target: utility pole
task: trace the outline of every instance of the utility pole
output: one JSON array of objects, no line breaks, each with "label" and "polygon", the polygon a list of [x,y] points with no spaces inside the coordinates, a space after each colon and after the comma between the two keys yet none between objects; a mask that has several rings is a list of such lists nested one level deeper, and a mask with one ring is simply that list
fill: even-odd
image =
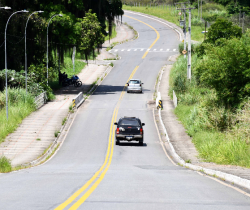
[{"label": "utility pole", "polygon": [[188,39],[188,55],[187,70],[187,78],[190,79],[191,82],[191,11],[192,9],[196,9],[197,8],[193,8],[189,7],[190,8],[181,8],[176,10],[184,10],[184,11],[188,10],[189,12],[189,25],[188,30],[189,34]]},{"label": "utility pole", "polygon": [[244,26],[245,16],[245,12],[243,12],[242,17],[242,33],[244,33]]},{"label": "utility pole", "polygon": [[[186,8],[186,4],[190,4],[190,2],[183,2],[179,3],[175,3],[175,5],[182,4],[180,5],[184,6],[183,10],[181,7],[181,10],[184,14],[184,25],[183,29],[184,37],[184,49],[186,52],[186,10],[185,12]],[[186,58],[186,54],[184,54],[184,58]]]},{"label": "utility pole", "polygon": [[198,19],[199,17],[199,0],[198,1]]},{"label": "utility pole", "polygon": [[241,24],[240,20],[241,18],[241,9],[239,9],[239,27]]},{"label": "utility pole", "polygon": [[201,1],[201,20],[202,18],[202,0]]}]

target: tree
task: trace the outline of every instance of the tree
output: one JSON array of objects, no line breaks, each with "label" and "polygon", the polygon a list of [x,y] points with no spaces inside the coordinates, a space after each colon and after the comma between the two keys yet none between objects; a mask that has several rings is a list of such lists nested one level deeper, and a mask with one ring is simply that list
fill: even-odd
[{"label": "tree", "polygon": [[[63,14],[63,17],[57,18],[59,17],[54,18],[49,27],[49,49],[50,51],[49,56],[50,66],[54,65],[58,59],[56,56],[56,52],[60,52],[60,56],[61,62],[63,62],[64,52],[71,50],[73,46],[79,47],[81,43],[81,37],[78,35],[81,34],[81,30],[80,26],[83,19],[90,8],[96,15],[97,19],[100,23],[102,34],[107,35],[105,21],[108,20],[111,24],[115,17],[121,17],[123,13],[121,0],[72,0],[68,1],[62,0],[21,0],[23,1],[14,0],[10,1],[6,0],[1,0],[1,5],[7,5],[11,7],[13,11],[0,10],[0,62],[0,69],[4,69],[4,45],[2,45],[4,38],[4,31],[7,20],[11,14],[15,11],[26,9],[31,12],[41,10],[45,12],[41,14],[32,16],[27,27],[27,43],[28,67],[32,64],[37,65],[43,63],[46,56],[46,30],[48,21],[51,16],[55,14]],[[17,14],[12,17],[8,26],[7,39],[8,68],[20,71],[24,65],[24,30],[26,21],[29,14]],[[90,42],[95,44],[84,52],[91,52],[94,46],[96,46],[95,42]]]},{"label": "tree", "polygon": [[217,46],[209,45],[206,50],[206,56],[204,56],[201,62],[195,67],[194,71],[196,76],[200,77],[200,83],[204,85],[208,85],[216,90],[218,97],[225,105],[232,106],[237,106],[245,97],[249,97],[250,93],[250,60],[249,56],[250,52],[250,31],[240,39],[235,38],[228,40],[226,40],[226,44],[222,46]]},{"label": "tree", "polygon": [[218,18],[215,23],[211,25],[207,34],[207,38],[206,42],[214,44],[217,40],[222,38],[226,39],[230,39],[235,38],[233,37],[240,38],[242,35],[242,30],[239,26],[233,25],[233,23],[225,19],[219,18]]}]

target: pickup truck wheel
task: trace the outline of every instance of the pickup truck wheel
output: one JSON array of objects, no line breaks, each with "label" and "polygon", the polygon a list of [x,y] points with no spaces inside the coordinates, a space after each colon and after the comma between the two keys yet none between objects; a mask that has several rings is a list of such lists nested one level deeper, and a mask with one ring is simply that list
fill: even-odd
[{"label": "pickup truck wheel", "polygon": [[118,140],[116,140],[116,145],[119,145],[120,143],[120,141]]},{"label": "pickup truck wheel", "polygon": [[139,145],[142,146],[143,146],[143,139],[141,140],[139,140]]}]

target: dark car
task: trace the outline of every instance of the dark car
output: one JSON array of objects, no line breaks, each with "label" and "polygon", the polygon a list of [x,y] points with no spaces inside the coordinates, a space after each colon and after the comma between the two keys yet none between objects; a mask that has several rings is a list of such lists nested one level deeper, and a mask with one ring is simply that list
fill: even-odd
[{"label": "dark car", "polygon": [[116,145],[119,145],[120,141],[138,141],[140,145],[143,145],[143,127],[145,124],[146,123],[141,123],[141,121],[139,118],[133,117],[124,117],[119,119],[118,123],[116,122],[113,124],[117,125],[116,134]]}]

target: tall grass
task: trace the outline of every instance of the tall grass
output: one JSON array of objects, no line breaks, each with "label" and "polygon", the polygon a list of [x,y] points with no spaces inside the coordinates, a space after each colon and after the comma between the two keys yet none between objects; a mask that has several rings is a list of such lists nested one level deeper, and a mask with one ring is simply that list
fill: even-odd
[{"label": "tall grass", "polygon": [[6,117],[5,101],[6,99],[5,94],[5,90],[4,92],[0,92],[0,105],[1,103],[0,112],[0,143],[3,142],[7,135],[15,131],[18,126],[22,121],[27,116],[36,109],[34,101],[34,98],[29,92],[26,96],[26,92],[25,89],[12,88],[8,88],[8,121]]},{"label": "tall grass", "polygon": [[[107,40],[115,38],[117,35],[116,29],[116,25],[114,23],[112,26],[112,32],[110,38],[108,34],[105,38],[105,41],[107,41]],[[106,31],[109,31],[109,24],[107,20],[106,23]]]},{"label": "tall grass", "polygon": [[[174,89],[178,99],[178,105],[175,111],[175,113],[186,129],[197,149],[201,158],[209,162],[214,162],[220,164],[226,164],[237,165],[246,167],[250,167],[250,99],[244,102],[239,110],[229,110],[221,104],[214,90],[196,83],[194,71],[193,73],[191,82],[186,79],[187,62],[182,55],[179,58],[172,68],[170,75],[170,84],[169,95],[171,95]],[[196,63],[199,62],[195,54],[192,58],[192,66],[195,67]]]},{"label": "tall grass", "polygon": [[62,67],[62,72],[66,72],[64,73],[68,74],[68,77],[72,77],[71,76],[79,74],[85,66],[86,64],[86,63],[80,60],[75,60],[75,72],[73,69],[72,59],[69,57],[65,57],[64,62],[65,62],[63,68]]},{"label": "tall grass", "polygon": [[[79,53],[76,54],[75,65],[75,69],[74,71],[73,66],[72,59],[70,53],[66,53],[65,57],[64,58],[64,64],[60,66],[60,70],[63,74],[65,72],[68,76],[68,78],[70,78],[74,75],[75,75],[79,74],[86,65],[86,63],[79,59],[83,59],[81,54]],[[59,75],[57,75],[57,76],[54,80],[49,82],[49,86],[54,90],[61,88],[61,86],[59,83]],[[92,55],[88,58],[90,59],[93,57]]]}]

